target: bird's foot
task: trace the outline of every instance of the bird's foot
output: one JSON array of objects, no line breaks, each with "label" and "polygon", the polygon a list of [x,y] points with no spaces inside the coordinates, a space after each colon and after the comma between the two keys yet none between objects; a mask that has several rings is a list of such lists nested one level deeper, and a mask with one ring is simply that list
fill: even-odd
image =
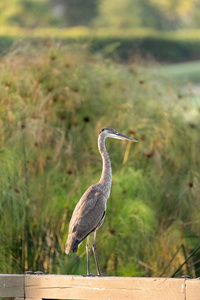
[{"label": "bird's foot", "polygon": [[99,276],[91,273],[86,274],[88,275],[81,275],[84,277],[92,277]]},{"label": "bird's foot", "polygon": [[38,271],[34,272],[30,270],[28,270],[24,272],[26,273],[24,274],[29,275],[33,275],[31,274],[36,275],[40,275],[45,274],[41,271]]},{"label": "bird's foot", "polygon": [[37,271],[35,272],[34,273],[34,274],[39,275],[43,275],[45,273],[41,271]]},{"label": "bird's foot", "polygon": [[100,272],[99,272],[97,276],[101,277],[105,277],[109,275],[104,274]]},{"label": "bird's foot", "polygon": [[34,272],[30,270],[28,270],[24,272],[26,273],[24,274],[29,275],[34,274]]}]

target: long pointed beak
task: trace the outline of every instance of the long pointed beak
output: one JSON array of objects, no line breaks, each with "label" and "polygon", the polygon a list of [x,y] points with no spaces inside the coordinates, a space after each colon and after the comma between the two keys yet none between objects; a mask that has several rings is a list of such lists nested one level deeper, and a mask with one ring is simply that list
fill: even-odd
[{"label": "long pointed beak", "polygon": [[133,142],[138,142],[138,141],[132,138],[122,134],[120,133],[118,133],[116,134],[119,139],[132,141]]}]

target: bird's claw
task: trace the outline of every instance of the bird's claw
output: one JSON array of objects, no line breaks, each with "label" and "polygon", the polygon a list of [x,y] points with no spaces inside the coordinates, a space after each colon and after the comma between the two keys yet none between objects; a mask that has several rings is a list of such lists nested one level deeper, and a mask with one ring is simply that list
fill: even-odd
[{"label": "bird's claw", "polygon": [[30,270],[25,271],[25,274],[28,275],[40,275],[45,274],[41,271],[38,271],[34,272]]},{"label": "bird's claw", "polygon": [[30,270],[28,270],[24,272],[26,273],[24,274],[29,275],[34,274],[34,272]]},{"label": "bird's claw", "polygon": [[100,272],[97,276],[102,277],[106,277],[107,275]]},{"label": "bird's claw", "polygon": [[90,273],[89,273],[85,275],[81,275],[84,277],[93,277],[97,276],[97,275]]},{"label": "bird's claw", "polygon": [[34,273],[34,274],[39,275],[43,275],[45,273],[41,271],[37,271],[35,272]]},{"label": "bird's claw", "polygon": [[86,275],[81,275],[84,277],[106,277],[107,275],[100,272],[101,273],[96,274],[98,275],[90,273],[89,273]]}]

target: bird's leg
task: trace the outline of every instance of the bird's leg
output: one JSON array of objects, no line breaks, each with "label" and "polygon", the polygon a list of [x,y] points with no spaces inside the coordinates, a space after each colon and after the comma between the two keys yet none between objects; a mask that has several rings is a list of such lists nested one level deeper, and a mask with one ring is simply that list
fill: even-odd
[{"label": "bird's leg", "polygon": [[90,252],[89,239],[89,234],[87,237],[86,247],[87,259],[87,275],[88,275],[92,274],[90,272],[89,257]]},{"label": "bird's leg", "polygon": [[89,234],[87,237],[86,247],[87,261],[87,275],[83,275],[84,277],[87,276],[96,276],[94,274],[90,273],[90,269],[89,258],[90,253],[89,238]]},{"label": "bird's leg", "polygon": [[100,276],[105,276],[105,275],[101,273],[99,266],[97,255],[96,246],[95,242],[96,240],[96,231],[94,231],[94,236],[92,249],[93,249],[94,256],[96,264],[97,270],[97,274]]}]

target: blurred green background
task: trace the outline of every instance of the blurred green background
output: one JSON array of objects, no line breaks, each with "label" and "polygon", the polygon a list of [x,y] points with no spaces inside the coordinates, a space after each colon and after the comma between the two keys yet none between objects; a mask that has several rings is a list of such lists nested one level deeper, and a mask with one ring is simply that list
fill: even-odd
[{"label": "blurred green background", "polygon": [[17,26],[30,28],[56,26],[56,27],[77,26],[83,26],[122,29],[131,29],[144,27],[162,30],[172,30],[194,28],[199,28],[200,24],[200,5],[198,0],[192,0],[188,2],[187,0],[164,0],[160,1],[156,0],[145,0],[141,1],[137,0],[118,0],[114,1],[98,0],[87,0],[83,1],[79,0],[11,0],[8,2],[2,1],[0,6],[1,10],[1,25]]},{"label": "blurred green background", "polygon": [[[80,247],[77,254],[65,255],[64,250],[71,215],[76,204],[87,187],[99,180],[101,173],[101,159],[97,146],[97,134],[105,126],[112,126],[122,133],[133,137],[139,141],[135,145],[115,140],[107,140],[106,145],[112,161],[113,181],[105,222],[97,234],[97,249],[102,272],[114,276],[156,276],[179,277],[187,274],[193,277],[200,277],[200,155],[200,85],[200,6],[199,1],[143,0],[83,0],[12,0],[0,2],[0,214],[0,273],[23,273],[28,270],[59,274],[86,274],[85,241]],[[94,260],[91,269],[95,269]]]}]

